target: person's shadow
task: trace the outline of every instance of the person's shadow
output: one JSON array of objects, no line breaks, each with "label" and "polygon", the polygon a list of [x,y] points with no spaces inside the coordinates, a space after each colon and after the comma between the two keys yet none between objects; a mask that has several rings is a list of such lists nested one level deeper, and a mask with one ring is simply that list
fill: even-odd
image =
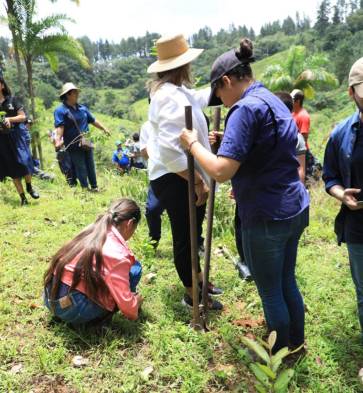
[{"label": "person's shadow", "polygon": [[56,336],[63,341],[65,347],[72,351],[79,350],[87,350],[101,344],[104,346],[110,345],[115,340],[123,338],[126,346],[131,347],[142,341],[145,322],[148,320],[148,315],[141,309],[138,320],[134,321],[127,320],[119,312],[114,314],[111,320],[106,325],[88,326],[74,327],[61,321],[59,321],[48,315],[45,323],[48,329],[53,331]]}]

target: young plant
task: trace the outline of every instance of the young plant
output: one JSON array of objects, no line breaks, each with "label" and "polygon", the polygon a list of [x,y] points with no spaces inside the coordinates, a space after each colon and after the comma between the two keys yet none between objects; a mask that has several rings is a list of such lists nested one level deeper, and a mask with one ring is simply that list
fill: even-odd
[{"label": "young plant", "polygon": [[267,342],[266,342],[257,338],[258,342],[244,336],[242,339],[243,344],[257,355],[263,362],[263,363],[256,362],[249,365],[257,380],[255,386],[256,391],[260,393],[283,393],[287,391],[289,383],[294,374],[294,370],[288,368],[281,371],[282,360],[289,355],[298,351],[303,347],[301,346],[293,351],[291,351],[286,347],[279,350],[276,354],[272,354],[272,349],[276,342],[277,335],[276,331],[272,331],[269,336]]}]

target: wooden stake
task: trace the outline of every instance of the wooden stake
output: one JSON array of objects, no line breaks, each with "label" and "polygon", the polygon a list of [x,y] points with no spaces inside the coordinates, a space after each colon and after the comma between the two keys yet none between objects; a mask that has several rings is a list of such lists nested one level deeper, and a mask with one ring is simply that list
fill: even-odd
[{"label": "wooden stake", "polygon": [[[198,253],[197,230],[196,205],[194,162],[193,156],[188,152],[187,156],[188,158],[188,182],[189,204],[190,231],[191,251],[192,272],[193,312],[193,327],[197,330],[204,330],[201,324],[201,320],[199,308],[199,291],[198,268]],[[192,106],[185,106],[185,123],[187,129],[191,130],[193,129],[192,114]]]}]

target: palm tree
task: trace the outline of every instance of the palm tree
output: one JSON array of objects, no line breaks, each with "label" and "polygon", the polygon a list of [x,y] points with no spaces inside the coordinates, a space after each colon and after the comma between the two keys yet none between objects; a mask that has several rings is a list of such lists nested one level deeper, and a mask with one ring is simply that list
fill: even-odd
[{"label": "palm tree", "polygon": [[[14,3],[14,13],[10,22],[14,28],[15,32],[16,45],[22,58],[24,61],[27,74],[28,89],[28,93],[31,103],[31,112],[34,120],[36,118],[35,99],[33,80],[33,62],[35,59],[44,58],[48,61],[52,70],[56,71],[58,67],[58,54],[64,54],[78,61],[82,67],[89,68],[89,62],[80,43],[68,35],[63,25],[64,22],[72,20],[65,15],[61,14],[49,16],[35,21],[35,0],[17,0]],[[40,140],[38,136],[34,135],[38,142],[39,156],[41,152]]]},{"label": "palm tree", "polygon": [[270,90],[275,91],[282,90],[291,91],[295,89],[303,90],[306,98],[314,98],[315,90],[330,87],[338,87],[338,81],[335,75],[326,70],[329,62],[326,56],[321,54],[317,54],[307,57],[307,49],[303,46],[293,46],[289,51],[285,64],[270,65],[262,76],[262,80]]}]

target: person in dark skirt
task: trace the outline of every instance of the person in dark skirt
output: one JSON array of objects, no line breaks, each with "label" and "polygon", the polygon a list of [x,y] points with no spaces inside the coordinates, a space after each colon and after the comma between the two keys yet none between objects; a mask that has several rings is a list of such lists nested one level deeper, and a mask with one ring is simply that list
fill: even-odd
[{"label": "person in dark skirt", "polygon": [[12,178],[17,191],[21,199],[21,205],[26,205],[28,203],[21,180],[24,176],[26,184],[26,191],[35,199],[39,199],[39,194],[33,188],[31,183],[33,170],[33,163],[32,158],[26,138],[24,138],[25,132],[25,124],[26,116],[23,107],[16,98],[11,95],[11,92],[3,77],[0,74],[0,110],[1,114],[0,133],[0,181],[2,181],[7,177]]}]

